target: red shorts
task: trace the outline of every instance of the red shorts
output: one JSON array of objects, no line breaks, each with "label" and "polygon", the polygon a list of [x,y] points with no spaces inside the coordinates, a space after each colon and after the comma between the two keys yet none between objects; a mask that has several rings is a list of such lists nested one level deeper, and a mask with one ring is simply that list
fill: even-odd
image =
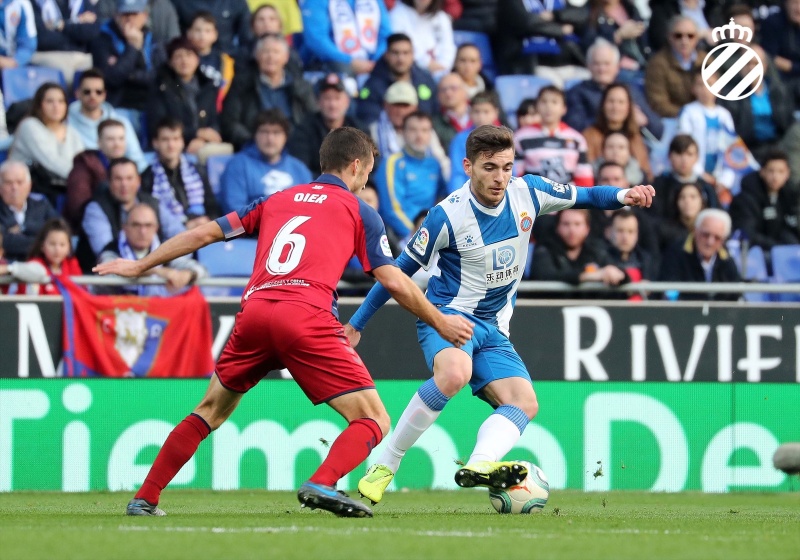
[{"label": "red shorts", "polygon": [[330,311],[326,311],[302,302],[269,300],[252,298],[237,315],[232,333],[216,365],[216,373],[223,386],[232,391],[243,393],[255,386],[271,370],[288,368],[294,379],[312,402],[316,405],[350,392],[374,388],[374,382],[358,354],[350,347],[341,325]]}]

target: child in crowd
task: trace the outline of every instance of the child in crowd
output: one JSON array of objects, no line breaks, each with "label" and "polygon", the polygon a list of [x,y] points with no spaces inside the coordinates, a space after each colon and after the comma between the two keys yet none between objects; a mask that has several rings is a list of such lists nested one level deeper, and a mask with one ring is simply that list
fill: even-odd
[{"label": "child in crowd", "polygon": [[670,168],[652,182],[656,192],[650,212],[664,217],[673,203],[676,192],[681,185],[688,183],[696,184],[700,188],[706,207],[713,208],[720,208],[720,203],[714,187],[697,175],[695,171],[695,167],[698,161],[698,146],[693,137],[687,134],[678,134],[672,140],[669,147],[669,155]]},{"label": "child in crowd", "polygon": [[540,91],[536,101],[536,110],[540,118],[540,123],[519,128],[514,136],[516,155],[522,159],[517,161],[517,174],[535,174],[559,183],[573,183],[579,186],[593,186],[593,171],[588,161],[586,141],[582,135],[562,121],[567,109],[564,92],[555,86],[545,86]]},{"label": "child in crowd", "polygon": [[448,184],[448,192],[452,192],[463,186],[468,179],[466,173],[463,169],[463,161],[466,156],[466,141],[470,133],[477,127],[490,124],[499,126],[500,105],[497,97],[494,93],[485,91],[475,95],[472,100],[470,108],[470,118],[473,126],[466,130],[459,132],[450,143],[449,156],[451,163],[451,174]]},{"label": "child in crowd", "polygon": [[58,295],[60,292],[52,280],[82,274],[78,261],[72,254],[71,230],[67,222],[61,218],[55,218],[45,223],[37,235],[31,248],[28,262],[17,262],[9,264],[0,264],[0,274],[10,274],[22,282],[17,291],[18,294],[41,295]]},{"label": "child in crowd", "polygon": [[602,156],[595,161],[594,166],[594,170],[595,176],[603,163],[608,162],[612,162],[622,166],[625,171],[625,175],[628,181],[632,185],[644,184],[645,180],[645,176],[638,162],[632,155],[630,149],[630,142],[626,136],[620,132],[612,132],[604,139],[603,144]]},{"label": "child in crowd", "polygon": [[540,118],[536,110],[536,100],[529,98],[523,100],[518,107],[516,113],[517,129],[527,126],[529,126],[540,123]]},{"label": "child in crowd", "polygon": [[222,111],[222,103],[234,76],[234,59],[214,46],[218,38],[218,32],[214,15],[206,11],[197,11],[189,27],[186,31],[186,37],[195,49],[200,57],[200,69],[202,73],[212,80],[220,90],[218,98],[218,111]]},{"label": "child in crowd", "polygon": [[678,132],[690,135],[696,140],[698,157],[693,170],[695,175],[714,187],[721,203],[727,206],[732,198],[730,190],[736,176],[733,170],[724,166],[724,154],[737,137],[732,116],[726,108],[716,105],[717,98],[705,84],[699,68],[693,75],[692,91],[696,100],[684,106],[678,118]]}]

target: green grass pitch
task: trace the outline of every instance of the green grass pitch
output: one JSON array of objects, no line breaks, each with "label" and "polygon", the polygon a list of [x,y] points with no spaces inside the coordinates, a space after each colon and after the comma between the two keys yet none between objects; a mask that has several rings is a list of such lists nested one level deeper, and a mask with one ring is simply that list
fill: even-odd
[{"label": "green grass pitch", "polygon": [[772,494],[736,493],[724,495],[621,492],[591,493],[555,490],[542,514],[512,516],[495,514],[485,490],[394,492],[376,507],[373,519],[342,519],[321,511],[301,510],[293,493],[258,491],[223,492],[167,490],[160,501],[169,516],[162,518],[132,518],[121,515],[130,496],[126,493],[0,493],[0,557],[4,560],[29,559],[82,559],[127,558],[224,560],[281,558],[371,560],[452,558],[457,560],[510,558],[545,559],[694,559],[747,560],[800,559],[800,493]]}]

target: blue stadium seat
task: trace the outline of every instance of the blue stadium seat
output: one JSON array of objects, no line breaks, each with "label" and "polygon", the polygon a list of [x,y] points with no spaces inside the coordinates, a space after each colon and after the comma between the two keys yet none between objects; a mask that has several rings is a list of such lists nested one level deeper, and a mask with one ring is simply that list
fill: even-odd
[{"label": "blue stadium seat", "polygon": [[207,174],[212,191],[218,199],[221,189],[221,177],[228,163],[233,156],[234,155],[216,155],[208,157],[206,161]]},{"label": "blue stadium seat", "polygon": [[7,108],[12,104],[16,102],[32,98],[39,87],[46,82],[54,82],[59,84],[63,87],[67,86],[62,71],[56,69],[44,67],[32,66],[7,69],[2,70],[2,85],[5,107]]},{"label": "blue stadium seat", "polygon": [[[198,250],[197,254],[198,260],[208,271],[211,277],[247,277],[251,275],[256,254],[257,239],[241,238],[226,242],[214,243]],[[241,287],[222,288],[212,287],[203,287],[203,293],[208,296],[239,296],[243,291]]]},{"label": "blue stadium seat", "polygon": [[[736,263],[740,274],[745,281],[755,283],[766,283],[770,281],[764,253],[761,247],[755,246],[749,248],[746,258],[742,256],[739,244],[730,241],[727,247],[729,253]],[[744,295],[745,300],[751,302],[766,302],[772,300],[771,295],[772,294],[749,292]]]},{"label": "blue stadium seat", "polygon": [[[772,247],[771,253],[773,273],[773,281],[777,283],[789,283],[800,282],[800,245],[785,245]],[[774,294],[775,301],[800,301],[800,294]]]},{"label": "blue stadium seat", "polygon": [[506,113],[511,124],[516,128],[516,111],[519,105],[524,99],[536,97],[543,86],[551,85],[551,81],[547,79],[531,75],[506,75],[498,77],[495,83],[496,89],[500,98],[502,107]]},{"label": "blue stadium seat", "polygon": [[489,37],[485,33],[459,30],[453,30],[453,36],[456,46],[466,43],[472,43],[477,47],[481,55],[484,73],[491,79],[494,79],[496,75],[496,69]]}]

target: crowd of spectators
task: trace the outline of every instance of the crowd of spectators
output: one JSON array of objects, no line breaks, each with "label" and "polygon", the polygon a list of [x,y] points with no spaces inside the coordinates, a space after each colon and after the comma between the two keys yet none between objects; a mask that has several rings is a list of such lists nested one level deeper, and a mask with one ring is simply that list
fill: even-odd
[{"label": "crowd of spectators", "polygon": [[[762,248],[766,259],[775,245],[800,244],[800,43],[800,0],[298,0],[10,0],[0,3],[0,63],[4,89],[14,70],[31,65],[59,69],[61,78],[33,88],[28,99],[0,106],[0,146],[8,146],[0,172],[1,272],[38,285],[40,293],[52,293],[52,277],[90,271],[97,262],[121,255],[138,259],[170,237],[319,174],[318,150],[326,133],[344,125],[370,132],[381,152],[370,187],[359,195],[380,211],[396,252],[429,208],[468,180],[463,170],[466,137],[477,125],[511,125],[515,132],[516,174],[530,173],[577,186],[654,184],[657,195],[652,209],[616,212],[569,210],[536,220],[532,240],[535,247],[525,279],[617,284],[650,280],[738,281],[738,264],[727,251],[731,241]],[[720,99],[709,89],[723,73],[736,74],[763,76],[750,97],[735,101]],[[703,76],[705,56],[722,43],[751,48],[748,63]],[[186,259],[158,272],[172,292],[208,273],[195,259]],[[510,109],[498,77],[524,74],[538,81],[538,92]],[[731,21],[738,27],[724,37],[713,30]],[[223,162],[225,172],[210,174],[212,162]],[[162,293],[151,286],[137,293]]]}]

